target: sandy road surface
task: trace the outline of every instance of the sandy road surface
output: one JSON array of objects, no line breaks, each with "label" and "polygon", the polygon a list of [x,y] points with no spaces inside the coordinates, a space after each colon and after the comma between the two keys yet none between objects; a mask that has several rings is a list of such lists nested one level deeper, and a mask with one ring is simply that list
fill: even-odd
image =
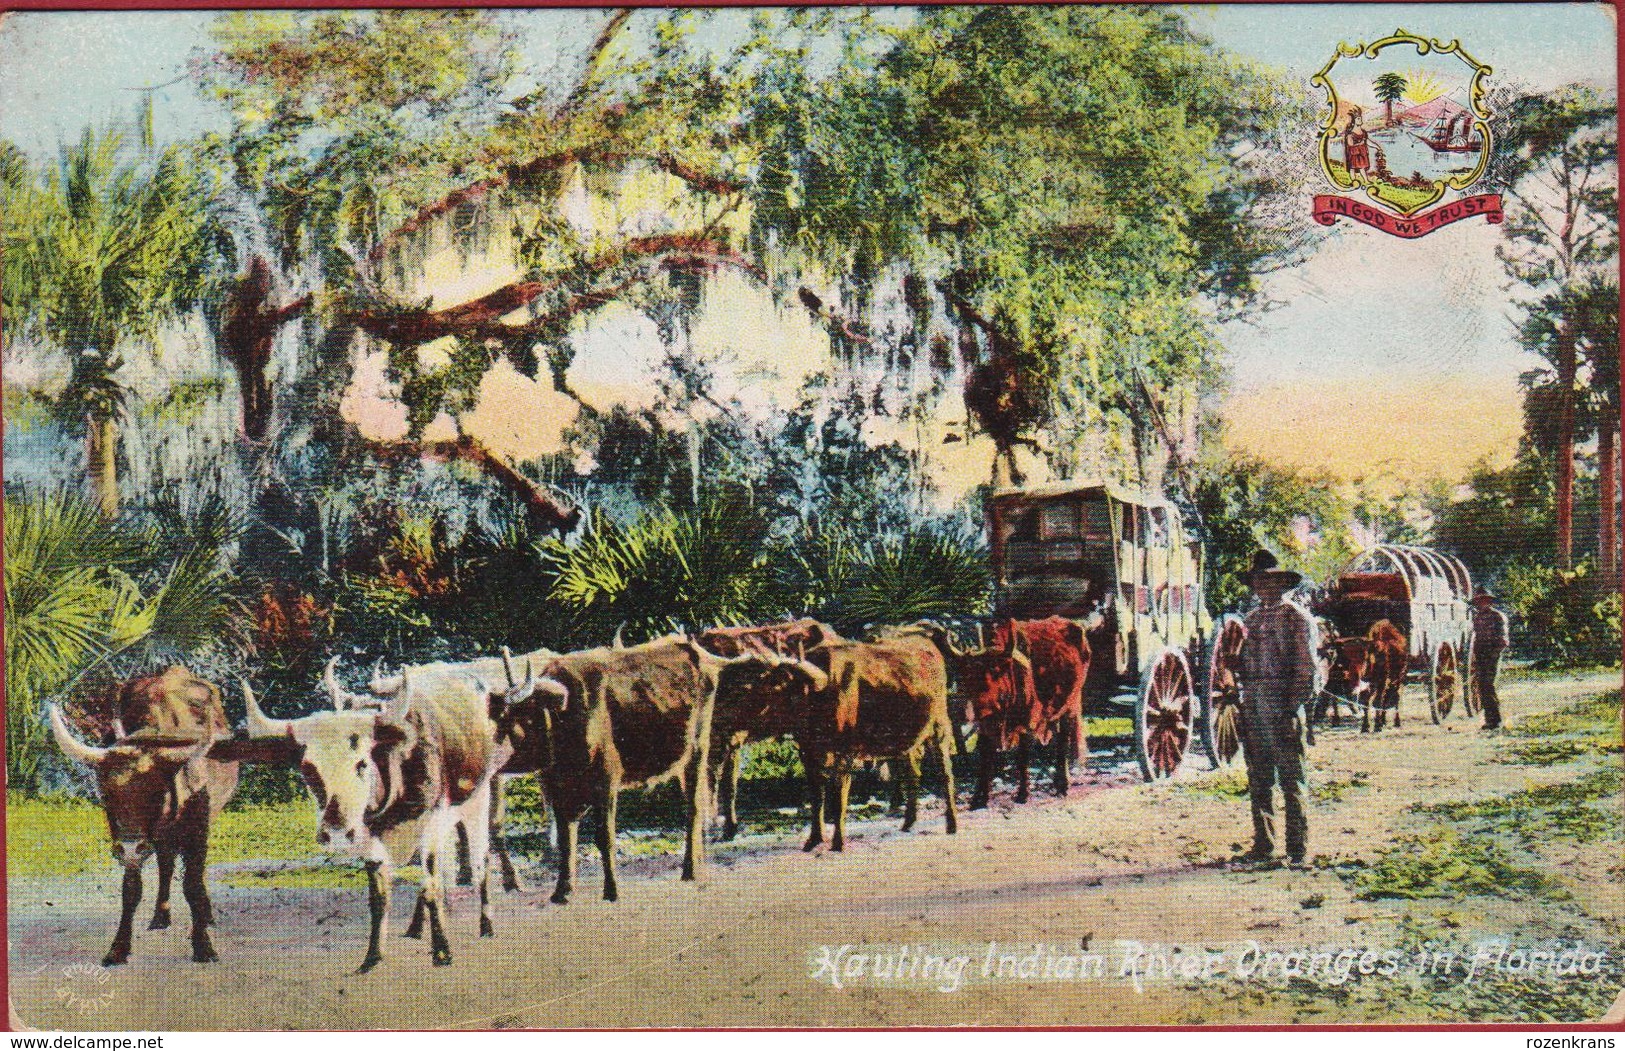
[{"label": "sandy road surface", "polygon": [[[184,910],[177,897],[175,928],[138,934],[130,965],[105,971],[97,966],[117,910],[112,878],[12,882],[11,995],[20,1019],[38,1027],[80,1029],[382,1028],[615,1026],[1066,1025],[1248,1021],[1450,1020],[1475,1017],[1473,1001],[1384,994],[1381,981],[1317,986],[1236,973],[1250,941],[1263,952],[1325,944],[1407,951],[1446,930],[1466,943],[1487,937],[1566,938],[1620,952],[1625,916],[1617,843],[1554,851],[1552,876],[1574,893],[1554,903],[1484,895],[1452,903],[1357,900],[1346,869],[1426,821],[1408,810],[1414,802],[1468,799],[1526,787],[1546,771],[1491,761],[1503,741],[1457,718],[1435,727],[1422,718],[1380,736],[1327,730],[1311,753],[1311,780],[1328,787],[1311,810],[1314,871],[1235,872],[1223,865],[1246,837],[1246,803],[1207,789],[1217,775],[1195,773],[1174,784],[1142,785],[1111,775],[1089,779],[1062,801],[1039,789],[1025,808],[1003,803],[963,819],[958,836],[946,836],[934,811],[906,836],[890,820],[864,823],[843,854],[803,854],[789,838],[762,839],[714,866],[699,885],[678,882],[676,858],[660,858],[623,883],[620,903],[598,901],[596,869],[586,864],[576,899],[564,907],[547,904],[544,891],[496,896],[496,939],[479,940],[466,888],[453,896],[453,967],[431,968],[426,944],[398,937],[412,905],[410,887],[396,887],[388,961],[366,977],[351,974],[364,950],[367,906],[357,891],[215,889],[219,965],[187,962]],[[1617,685],[1617,674],[1516,682],[1503,690],[1514,718],[1557,709]],[[1206,951],[1219,963],[1207,976],[1180,973],[1180,963]],[[887,955],[902,980],[879,981],[872,972]],[[941,978],[954,955],[966,957],[956,983]],[[938,970],[922,979],[920,957],[934,954]],[[1594,981],[1625,985],[1616,969]]]}]

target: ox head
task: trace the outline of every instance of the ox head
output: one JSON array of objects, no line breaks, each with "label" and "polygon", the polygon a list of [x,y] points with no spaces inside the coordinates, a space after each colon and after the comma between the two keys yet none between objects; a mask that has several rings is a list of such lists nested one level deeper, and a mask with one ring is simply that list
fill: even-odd
[{"label": "ox head", "polygon": [[200,778],[187,776],[188,765],[206,755],[215,740],[212,727],[199,739],[139,735],[119,740],[111,747],[94,747],[81,742],[69,728],[57,705],[49,706],[49,722],[58,746],[67,757],[94,769],[109,826],[115,862],[138,869],[154,851],[161,824],[179,815],[180,809],[204,781]]},{"label": "ox head", "polygon": [[401,789],[402,761],[417,741],[416,730],[406,717],[411,692],[403,685],[400,698],[380,709],[321,712],[291,720],[271,719],[261,711],[247,682],[242,681],[250,738],[285,737],[299,748],[301,774],[320,811],[317,843],[340,850],[366,854],[372,838],[365,821],[368,815],[386,809]]},{"label": "ox head", "polygon": [[1357,701],[1369,688],[1370,644],[1363,638],[1335,638],[1323,639],[1320,653],[1325,669],[1325,690],[1333,695]]},{"label": "ox head", "polygon": [[965,704],[967,717],[998,738],[1000,748],[1008,747],[1007,737],[1026,722],[1026,715],[1037,703],[1037,694],[1025,638],[1014,621],[1008,621],[996,635],[994,645],[958,654],[954,662],[958,691]]},{"label": "ox head", "polygon": [[807,700],[828,688],[830,675],[815,664],[804,659],[765,653],[752,653],[725,660],[718,672],[715,703],[719,718],[751,728],[757,733],[767,735],[793,731],[797,715],[805,712]]},{"label": "ox head", "polygon": [[517,678],[509,650],[504,646],[502,653],[506,688],[498,689],[479,683],[487,699],[489,717],[494,725],[496,743],[509,745],[517,752],[530,751],[538,766],[544,768],[551,765],[554,718],[570,708],[570,690],[565,681],[567,677],[557,662],[550,662],[538,677],[533,661],[527,660],[523,680]]}]

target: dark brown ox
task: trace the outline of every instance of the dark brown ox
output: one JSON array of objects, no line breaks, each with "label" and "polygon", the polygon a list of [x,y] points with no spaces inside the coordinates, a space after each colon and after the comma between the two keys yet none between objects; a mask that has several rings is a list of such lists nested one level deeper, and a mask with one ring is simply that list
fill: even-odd
[{"label": "dark brown ox", "polygon": [[[492,936],[486,867],[491,781],[497,761],[488,690],[463,675],[407,675],[397,697],[381,710],[334,710],[285,721],[266,718],[244,682],[250,737],[287,740],[297,752],[299,769],[319,810],[318,844],[362,858],[368,875],[371,928],[368,949],[359,971],[366,972],[381,962],[384,929],[394,868],[421,854],[424,870],[421,904],[429,919],[433,963],[446,966],[453,959],[442,922],[444,857],[455,825],[461,821],[469,832],[471,861],[480,901],[479,936]],[[336,709],[345,698],[333,695]]]},{"label": "dark brown ox", "polygon": [[[796,691],[790,682],[769,662],[750,670],[742,669],[733,676],[733,686],[725,696],[719,692],[712,725],[712,746],[717,772],[718,807],[723,818],[722,841],[732,841],[738,833],[737,796],[741,750],[745,744],[773,739],[792,732],[795,713],[787,707]],[[840,636],[831,628],[811,618],[763,626],[714,628],[701,633],[696,640],[704,649],[725,659],[759,655],[798,656],[826,641],[840,641]]]},{"label": "dark brown ox", "polygon": [[1349,699],[1361,708],[1361,732],[1383,729],[1388,711],[1392,709],[1394,726],[1400,727],[1399,701],[1408,667],[1408,650],[1405,635],[1387,619],[1373,623],[1364,637],[1337,638],[1329,647],[1332,652],[1326,687],[1328,693]]},{"label": "dark brown ox", "polygon": [[219,959],[207,931],[214,918],[204,879],[210,822],[233,796],[238,780],[238,762],[211,759],[208,754],[213,742],[231,736],[218,688],[176,665],[159,675],[137,678],[120,685],[115,696],[120,737],[111,747],[91,747],[74,736],[55,704],[48,709],[52,731],[64,754],[94,769],[113,845],[113,857],[123,868],[121,919],[103,965],[125,964],[131,948],[133,917],[143,894],[142,869],[147,859],[157,853],[159,881],[158,896],[149,930],[170,927],[169,897],[176,859],[183,863],[182,891],[191,913],[192,960],[207,963]]},{"label": "dark brown ox", "polygon": [[717,676],[724,662],[686,638],[668,637],[635,646],[597,648],[556,656],[527,672],[524,682],[510,693],[497,722],[498,741],[513,747],[515,756],[537,770],[554,813],[560,865],[552,902],[564,904],[575,887],[578,823],[589,807],[597,812],[596,842],[604,870],[603,898],[612,901],[618,897],[615,857],[616,809],[620,788],[649,786],[677,776],[683,780],[687,805],[687,825],[682,879],[694,880],[703,861],[702,825],[706,812],[712,712]]}]

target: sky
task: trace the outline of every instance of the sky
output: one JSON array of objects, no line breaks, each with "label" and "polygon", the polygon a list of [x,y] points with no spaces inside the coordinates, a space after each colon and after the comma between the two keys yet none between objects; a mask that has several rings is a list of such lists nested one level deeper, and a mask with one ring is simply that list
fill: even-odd
[{"label": "sky", "polygon": [[[1363,452],[1360,432],[1302,440],[1329,404],[1357,414],[1369,392],[1382,389],[1403,441],[1408,420],[1427,461],[1437,452],[1455,469],[1483,456],[1505,457],[1517,436],[1517,376],[1530,365],[1513,339],[1508,285],[1494,254],[1500,229],[1472,219],[1411,242],[1348,223],[1315,232],[1320,239],[1302,265],[1265,279],[1272,310],[1222,329],[1232,393],[1224,408],[1235,444],[1275,459],[1345,471]],[[209,12],[53,12],[7,14],[0,23],[0,132],[41,160],[87,124],[129,119],[143,87],[156,87],[156,131],[164,140],[221,125],[222,114],[184,79],[189,57],[205,46]],[[1525,4],[1402,4],[1238,5],[1185,8],[1195,26],[1224,47],[1306,84],[1341,43],[1367,42],[1402,29],[1446,41],[1454,39],[1501,78],[1541,89],[1576,81],[1614,90],[1616,30],[1607,4],[1529,3]],[[597,12],[557,10],[527,13],[526,59],[542,71],[589,40],[603,17]],[[1314,192],[1331,192],[1330,186],[1305,187],[1303,208]]]}]

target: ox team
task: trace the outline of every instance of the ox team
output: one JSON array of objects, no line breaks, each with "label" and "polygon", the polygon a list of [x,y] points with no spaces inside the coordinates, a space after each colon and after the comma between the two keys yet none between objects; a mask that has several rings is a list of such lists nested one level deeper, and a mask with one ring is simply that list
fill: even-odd
[{"label": "ox team", "polygon": [[[371,926],[362,972],[382,961],[393,871],[418,856],[424,877],[407,937],[420,937],[427,924],[435,964],[451,963],[443,889],[453,833],[463,831],[479,903],[478,935],[493,936],[486,856],[496,850],[508,889],[519,887],[502,841],[496,787],[505,777],[534,776],[553,812],[561,861],[551,901],[564,904],[575,889],[578,824],[588,809],[596,811],[595,844],[602,858],[604,899],[616,900],[615,828],[618,791],[677,778],[685,793],[686,829],[682,879],[695,879],[704,862],[703,827],[718,783],[726,839],[738,833],[735,800],[739,749],[746,743],[792,735],[799,749],[813,807],[805,848],[843,849],[852,767],[869,759],[890,762],[904,789],[904,830],[915,825],[922,763],[928,753],[943,780],[946,832],[958,829],[952,763],[960,712],[975,718],[986,742],[972,806],[985,806],[1001,751],[1017,749],[1023,769],[1019,799],[1028,796],[1025,772],[1030,744],[1055,742],[1055,791],[1066,794],[1070,762],[1084,753],[1080,694],[1091,654],[1081,628],[1055,617],[1045,621],[1005,621],[988,646],[960,650],[942,627],[931,623],[882,630],[869,641],[847,640],[816,620],[720,630],[561,654],[548,651],[411,667],[386,677],[376,667],[367,694],[341,687],[331,660],[321,679],[330,707],[295,719],[270,719],[243,681],[248,736],[231,737],[219,689],[178,667],[122,684],[108,747],[87,745],[54,704],[48,714],[53,733],[66,756],[94,767],[123,879],[122,913],[105,965],[127,961],[146,859],[158,856],[159,897],[151,928],[167,927],[169,886],[176,858],[186,864],[183,889],[192,914],[193,960],[217,959],[207,930],[214,920],[203,881],[209,824],[234,793],[241,761],[298,768],[318,810],[318,845],[360,858],[366,865]],[[826,786],[833,788],[834,806],[826,821]]]},{"label": "ox team", "polygon": [[[977,725],[980,755],[971,808],[985,807],[1003,752],[1018,752],[1017,803],[1027,800],[1029,748],[1054,743],[1054,792],[1066,795],[1072,761],[1086,755],[1081,702],[1092,656],[1085,624],[1053,617],[999,622],[988,644],[961,650],[942,626],[929,622],[881,630],[869,641],[847,640],[816,620],[733,628],[560,654],[544,651],[375,672],[364,695],[344,690],[330,661],[321,679],[330,708],[287,721],[267,717],[244,681],[248,736],[232,738],[218,688],[177,667],[123,684],[117,692],[112,745],[86,745],[53,704],[48,721],[65,755],[94,767],[123,879],[121,917],[104,965],[127,961],[146,859],[158,858],[159,890],[150,928],[168,927],[170,879],[180,859],[195,961],[217,959],[208,931],[214,917],[203,879],[210,822],[235,792],[240,761],[298,768],[319,811],[317,843],[365,861],[371,926],[362,972],[382,961],[393,870],[419,856],[424,880],[406,937],[421,937],[426,922],[437,966],[453,959],[443,917],[445,870],[455,829],[466,834],[481,937],[493,936],[487,856],[495,849],[508,890],[520,887],[501,835],[500,783],[509,777],[535,776],[553,813],[560,861],[552,902],[564,904],[575,889],[578,821],[592,808],[606,900],[616,900],[615,830],[618,791],[678,778],[685,789],[686,829],[682,879],[695,879],[704,862],[704,826],[716,787],[726,840],[736,836],[739,750],[747,743],[791,736],[798,746],[809,789],[811,820],[805,848],[843,849],[852,767],[863,760],[888,760],[901,777],[905,832],[915,824],[922,762],[928,752],[943,778],[946,832],[958,829],[952,761],[960,716]],[[1251,859],[1264,860],[1275,851],[1272,786],[1279,781],[1285,798],[1288,860],[1304,861],[1307,833],[1301,748],[1292,720],[1313,692],[1314,627],[1300,608],[1282,598],[1299,580],[1261,552],[1248,579],[1261,601],[1246,623],[1244,732],[1255,833]],[[834,788],[834,810],[826,822],[826,785]],[[1478,658],[1492,672],[1499,648]]]}]

